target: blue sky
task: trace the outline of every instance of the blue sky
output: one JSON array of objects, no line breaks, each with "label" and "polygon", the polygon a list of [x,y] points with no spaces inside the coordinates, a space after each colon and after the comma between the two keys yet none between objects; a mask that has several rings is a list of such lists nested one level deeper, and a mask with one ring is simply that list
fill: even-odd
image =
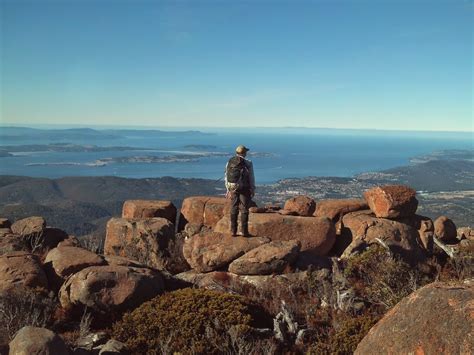
[{"label": "blue sky", "polygon": [[473,131],[472,75],[473,71],[473,1],[362,0],[358,1],[156,1],[68,0],[46,1],[0,0],[1,22],[1,124],[32,124],[120,125],[218,127],[285,126],[419,130]]}]

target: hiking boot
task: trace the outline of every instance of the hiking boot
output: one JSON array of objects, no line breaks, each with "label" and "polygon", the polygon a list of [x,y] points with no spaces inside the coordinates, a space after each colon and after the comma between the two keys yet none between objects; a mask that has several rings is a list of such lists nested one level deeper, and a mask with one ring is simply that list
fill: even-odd
[{"label": "hiking boot", "polygon": [[248,217],[248,212],[243,212],[241,215],[241,224],[242,236],[246,237],[250,235],[248,229],[248,221],[249,215]]},{"label": "hiking boot", "polygon": [[238,217],[237,214],[232,213],[230,217],[231,223],[230,230],[231,234],[233,237],[237,236],[237,229],[238,231],[237,221]]}]

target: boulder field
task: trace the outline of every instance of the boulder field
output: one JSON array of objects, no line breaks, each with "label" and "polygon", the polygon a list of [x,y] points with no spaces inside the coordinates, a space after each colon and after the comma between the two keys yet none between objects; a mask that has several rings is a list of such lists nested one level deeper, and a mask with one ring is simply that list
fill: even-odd
[{"label": "boulder field", "polygon": [[[184,199],[180,212],[170,201],[129,200],[124,202],[122,216],[111,218],[107,224],[103,256],[82,248],[80,240],[48,225],[42,217],[31,217],[11,223],[6,218],[0,218],[0,293],[26,289],[46,291],[57,295],[62,309],[81,312],[86,309],[96,315],[117,319],[124,313],[165,292],[189,285],[229,291],[231,286],[245,288],[252,287],[259,292],[270,289],[286,290],[292,284],[317,283],[325,293],[326,280],[339,280],[343,261],[372,244],[381,244],[392,255],[403,258],[413,266],[443,248],[447,253],[472,255],[474,248],[474,231],[468,227],[458,229],[449,218],[442,216],[435,220],[416,214],[418,203],[414,189],[401,185],[387,185],[368,190],[362,199],[327,200],[317,201],[308,196],[296,196],[285,203],[283,208],[277,205],[253,206],[249,215],[249,229],[251,237],[232,237],[229,232],[229,202],[223,197],[196,196]],[[446,284],[435,283],[418,290],[403,300],[380,320],[358,346],[356,354],[389,353],[470,353],[472,347],[473,283]],[[10,344],[10,351],[21,353],[60,353],[64,343],[45,328],[26,327],[19,331]],[[183,261],[172,275],[170,259]],[[357,304],[355,297],[348,304]],[[123,345],[110,343],[111,347]]]},{"label": "boulder field", "polygon": [[[230,201],[222,197],[194,196],[184,199],[180,210],[177,230],[187,236],[182,248],[182,254],[191,268],[201,272],[208,272],[216,270],[229,270],[230,264],[234,263],[232,269],[241,274],[246,270],[249,274],[275,272],[293,267],[297,261],[305,260],[306,266],[321,256],[349,256],[361,245],[379,243],[412,264],[424,259],[433,251],[433,237],[438,234],[441,240],[457,241],[455,227],[449,219],[441,218],[434,225],[431,219],[416,214],[418,203],[415,190],[403,185],[387,185],[372,188],[364,193],[364,199],[335,199],[316,201],[308,196],[296,196],[286,201],[283,208],[275,205],[251,208],[249,216],[249,231],[252,237],[245,243],[239,238],[230,238]],[[167,245],[173,238],[175,225],[170,218],[165,218],[164,210],[174,211],[175,207],[168,201],[147,201],[133,200],[124,202],[123,218],[113,218],[108,222],[105,249],[105,255],[118,255],[136,260],[149,266],[160,269],[166,268]],[[285,267],[268,268],[269,260],[263,258],[259,268],[255,265],[248,269],[237,266],[236,259],[241,258],[255,248],[270,248],[261,246],[263,238],[269,242],[297,242],[300,247],[290,255],[297,255],[288,259],[279,258],[278,265],[285,260]],[[276,255],[285,254],[282,250],[275,251]]]}]

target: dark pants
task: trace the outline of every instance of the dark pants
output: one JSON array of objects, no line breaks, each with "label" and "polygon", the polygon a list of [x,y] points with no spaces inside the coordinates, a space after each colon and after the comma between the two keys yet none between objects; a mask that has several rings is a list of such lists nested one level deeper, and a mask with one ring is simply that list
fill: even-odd
[{"label": "dark pants", "polygon": [[232,194],[231,203],[231,233],[235,235],[237,233],[238,219],[239,208],[240,209],[241,215],[241,230],[243,235],[248,235],[248,223],[249,209],[251,201],[251,193],[248,189],[243,191],[237,191]]}]

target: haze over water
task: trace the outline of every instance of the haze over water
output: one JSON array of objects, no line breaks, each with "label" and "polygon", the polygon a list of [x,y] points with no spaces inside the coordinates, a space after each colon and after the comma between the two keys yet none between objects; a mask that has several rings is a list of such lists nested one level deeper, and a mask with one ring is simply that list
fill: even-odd
[{"label": "haze over water", "polygon": [[[252,153],[268,153],[249,157],[254,161],[257,184],[270,183],[289,177],[326,176],[349,177],[362,172],[376,171],[409,164],[411,158],[446,149],[473,149],[472,133],[360,131],[355,130],[309,129],[264,129],[218,129],[209,128],[199,130],[210,135],[201,133],[152,136],[144,131],[130,131],[123,137],[112,139],[79,139],[67,140],[59,136],[53,139],[46,137],[40,139],[20,138],[13,141],[0,140],[0,146],[11,145],[66,143],[85,145],[139,147],[152,149],[147,151],[126,150],[122,151],[88,152],[58,152],[44,151],[15,153],[14,157],[0,158],[0,174],[55,178],[66,176],[117,176],[131,178],[139,178],[169,176],[176,177],[218,179],[222,177],[225,164],[237,145],[243,144],[249,147]],[[182,154],[203,154],[217,152],[229,155],[202,156],[197,161],[185,162],[145,163],[113,163],[103,166],[92,166],[97,159],[138,156],[172,156]]]}]

